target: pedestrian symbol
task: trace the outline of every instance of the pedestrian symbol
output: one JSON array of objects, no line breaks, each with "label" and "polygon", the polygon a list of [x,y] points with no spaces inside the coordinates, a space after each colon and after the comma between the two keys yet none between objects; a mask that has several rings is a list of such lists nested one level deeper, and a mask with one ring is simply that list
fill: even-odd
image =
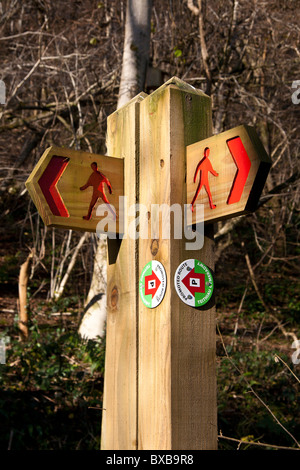
[{"label": "pedestrian symbol", "polygon": [[97,162],[93,162],[91,165],[93,172],[90,176],[86,184],[80,187],[81,192],[91,186],[93,187],[93,192],[89,208],[87,215],[83,216],[83,219],[90,220],[92,215],[92,211],[96,204],[100,197],[107,205],[110,211],[111,211],[115,220],[116,214],[109,202],[105,194],[104,187],[105,183],[107,186],[110,194],[112,194],[112,188],[110,183],[106,176],[98,170]]},{"label": "pedestrian symbol", "polygon": [[209,184],[208,175],[209,172],[217,177],[218,173],[214,170],[211,163],[209,159],[210,150],[207,146],[204,150],[204,156],[197,166],[194,177],[194,183],[196,182],[197,176],[200,171],[200,178],[197,190],[192,201],[191,206],[192,212],[194,209],[194,205],[197,198],[203,186],[205,189],[209,199],[209,204],[211,209],[215,209],[217,205],[213,204],[212,197]]}]

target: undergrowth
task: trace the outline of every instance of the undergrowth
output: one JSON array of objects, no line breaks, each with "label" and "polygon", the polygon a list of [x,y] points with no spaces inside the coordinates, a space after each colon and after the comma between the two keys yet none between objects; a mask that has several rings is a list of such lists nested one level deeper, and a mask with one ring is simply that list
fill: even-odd
[{"label": "undergrowth", "polygon": [[0,365],[0,450],[99,450],[100,442],[105,342],[100,340],[92,341],[83,340],[72,327],[55,327],[52,325],[40,328],[35,320],[30,327],[30,336],[27,342],[19,342],[16,329],[12,328],[2,333],[2,337],[9,339],[6,349],[6,363]]}]

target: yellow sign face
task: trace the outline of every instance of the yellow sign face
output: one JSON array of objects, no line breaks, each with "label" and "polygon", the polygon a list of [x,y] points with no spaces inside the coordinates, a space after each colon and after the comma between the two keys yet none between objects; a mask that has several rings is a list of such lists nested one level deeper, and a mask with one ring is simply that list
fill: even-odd
[{"label": "yellow sign face", "polygon": [[111,157],[63,148],[50,147],[44,153],[29,177],[25,184],[32,199],[45,224],[45,225],[70,229],[95,232],[98,224],[104,217],[113,222],[109,227],[116,226],[116,233],[119,233],[119,220],[123,218],[123,214],[120,214],[119,197],[124,195],[123,189],[124,171],[124,159]]},{"label": "yellow sign face", "polygon": [[[271,161],[254,129],[247,126],[240,126],[187,146],[187,200],[188,208],[192,213],[192,224],[203,222],[213,222],[251,212],[255,210],[271,166]],[[204,221],[201,217],[202,210],[197,212],[197,204],[204,204]]]}]

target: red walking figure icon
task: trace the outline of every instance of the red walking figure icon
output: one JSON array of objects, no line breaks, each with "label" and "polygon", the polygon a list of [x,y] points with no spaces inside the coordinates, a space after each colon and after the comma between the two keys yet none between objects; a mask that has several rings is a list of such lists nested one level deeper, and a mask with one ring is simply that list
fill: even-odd
[{"label": "red walking figure icon", "polygon": [[214,176],[218,176],[218,173],[214,170],[210,161],[208,157],[209,157],[210,150],[207,146],[204,151],[204,156],[197,166],[194,177],[194,183],[195,183],[199,170],[200,172],[200,181],[192,202],[191,205],[192,213],[193,211],[195,202],[201,190],[202,186],[204,186],[208,196],[209,200],[210,208],[214,210],[217,206],[213,204],[208,178],[208,172],[212,173]]},{"label": "red walking figure icon", "polygon": [[115,220],[116,214],[109,202],[105,194],[104,189],[104,185],[106,184],[108,188],[110,194],[112,194],[112,190],[111,185],[109,181],[104,174],[99,171],[96,161],[91,164],[93,172],[90,176],[86,184],[80,187],[81,192],[91,186],[93,187],[93,192],[87,216],[83,216],[83,219],[87,220],[91,220],[92,211],[98,199],[101,197],[103,201],[107,204],[109,209],[112,213]]}]

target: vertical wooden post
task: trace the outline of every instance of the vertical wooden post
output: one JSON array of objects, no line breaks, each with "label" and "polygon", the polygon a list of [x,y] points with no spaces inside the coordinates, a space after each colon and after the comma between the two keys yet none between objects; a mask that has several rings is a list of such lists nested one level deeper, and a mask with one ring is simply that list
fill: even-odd
[{"label": "vertical wooden post", "polygon": [[[174,275],[177,268],[185,259],[194,258],[204,262],[213,272],[214,268],[214,256],[213,227],[208,225],[205,229],[205,243],[200,251],[185,250],[186,240],[174,239],[171,232],[171,239],[162,239],[159,233],[155,239],[139,239],[139,273],[147,263],[154,259],[160,261],[166,270],[167,280],[167,290],[163,302],[154,309],[148,309],[139,299],[139,344],[138,367],[138,449],[182,450],[217,449],[216,359],[215,307],[198,310],[183,303],[176,293],[174,286]],[[140,194],[139,203],[147,205],[147,209],[151,214],[151,204],[186,204],[186,146],[210,136],[212,131],[211,106],[210,98],[200,91],[175,78],[173,78],[142,101],[140,105],[140,125],[141,129],[140,158]]]},{"label": "vertical wooden post", "polygon": [[[107,297],[106,351],[104,395],[101,442],[101,449],[106,450],[117,449],[133,450],[137,449],[137,309],[138,293],[136,288],[138,280],[137,253],[137,241],[130,238],[121,241],[108,239]],[[139,155],[139,103],[146,95],[142,93],[136,97],[127,104],[109,116],[107,123],[107,151],[109,155],[124,158],[124,193],[127,198],[128,207],[138,201],[137,166]]]},{"label": "vertical wooden post", "polygon": [[[107,450],[192,450],[217,448],[217,433],[215,308],[210,304],[200,310],[185,305],[177,295],[174,286],[174,274],[180,263],[186,259],[197,258],[214,271],[214,256],[213,227],[208,225],[205,229],[204,247],[199,251],[186,250],[186,239],[174,239],[172,223],[170,239],[163,239],[160,231],[152,238],[134,240],[128,237],[121,242],[109,240],[108,247],[109,254],[107,296],[108,300],[106,358],[101,448]],[[137,202],[146,206],[151,220],[151,204],[178,204],[183,208],[186,203],[186,146],[211,135],[212,129],[210,98],[200,91],[174,78],[150,95],[140,95],[108,118],[108,154],[125,158],[124,192],[128,199],[128,206]],[[139,276],[144,266],[154,258],[163,264],[167,274],[167,289],[163,302],[154,309],[148,309],[139,298],[138,289]]]}]

